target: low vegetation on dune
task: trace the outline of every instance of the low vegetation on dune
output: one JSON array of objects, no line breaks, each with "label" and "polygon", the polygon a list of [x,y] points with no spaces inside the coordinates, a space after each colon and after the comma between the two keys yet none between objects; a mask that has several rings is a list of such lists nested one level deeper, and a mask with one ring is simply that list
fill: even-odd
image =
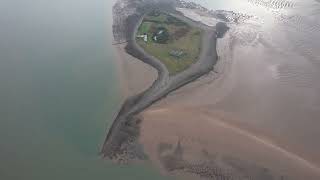
[{"label": "low vegetation on dune", "polygon": [[172,76],[188,68],[192,64],[196,62],[199,57],[200,51],[202,31],[200,28],[195,27],[191,26],[185,22],[171,15],[162,12],[154,11],[145,16],[138,30],[136,37],[137,43],[148,53],[152,55],[157,58],[165,64],[169,71]]}]

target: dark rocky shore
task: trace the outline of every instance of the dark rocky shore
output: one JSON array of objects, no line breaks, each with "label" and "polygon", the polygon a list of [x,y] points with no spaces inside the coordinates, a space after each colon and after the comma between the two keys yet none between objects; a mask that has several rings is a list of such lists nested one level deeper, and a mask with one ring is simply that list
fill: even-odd
[{"label": "dark rocky shore", "polygon": [[[223,10],[215,11],[211,11],[199,5],[179,0],[119,0],[113,9],[114,17],[114,23],[113,27],[115,42],[120,43],[127,42],[125,50],[129,54],[154,68],[158,71],[158,77],[151,87],[142,93],[127,99],[124,103],[107,135],[105,142],[101,151],[101,155],[105,158],[110,159],[118,163],[127,163],[133,160],[144,160],[148,158],[144,152],[143,147],[138,141],[140,130],[140,124],[143,119],[138,115],[143,111],[172,92],[189,83],[213,71],[215,65],[218,60],[216,49],[217,39],[223,37],[225,32],[229,29],[227,25],[240,23],[253,17],[248,15]],[[155,9],[164,11],[185,21],[192,26],[200,27],[205,32],[202,40],[201,53],[197,62],[193,64],[190,68],[174,76],[170,76],[168,70],[159,60],[148,54],[135,42],[135,35],[144,15]],[[268,168],[248,161],[227,156],[212,154],[206,151],[203,152],[205,159],[198,159],[194,162],[185,159],[184,153],[185,147],[179,141],[176,146],[173,144],[164,144],[159,141],[159,160],[163,168],[170,174],[178,173],[195,175],[201,179],[228,180],[288,180],[293,178],[280,174],[269,167]],[[200,22],[196,22],[183,16],[176,8],[183,8],[192,9],[196,11],[204,12],[208,15],[217,19],[217,23],[215,27],[208,27]]]},{"label": "dark rocky shore", "polygon": [[[118,163],[127,163],[136,160],[145,160],[149,157],[144,153],[142,145],[137,142],[140,131],[140,123],[142,120],[139,114],[154,103],[164,98],[170,93],[191,82],[213,71],[215,65],[218,60],[216,48],[217,38],[222,38],[229,28],[226,24],[233,19],[233,23],[237,23],[236,18],[230,18],[231,16],[236,17],[240,17],[235,13],[220,11],[218,12],[229,18],[217,17],[221,21],[214,27],[210,27],[203,24],[184,17],[181,13],[176,11],[176,7],[195,9],[199,10],[206,9],[193,3],[189,4],[183,1],[169,0],[164,1],[162,0],[156,1],[122,0],[114,6],[114,37],[117,42],[127,42],[126,52],[134,57],[155,68],[158,72],[158,77],[151,87],[142,93],[127,99],[124,103],[107,135],[105,142],[101,151],[102,156]],[[135,35],[145,13],[155,9],[155,7],[159,10],[164,11],[183,20],[192,26],[200,27],[204,32],[202,39],[201,52],[198,61],[186,70],[174,76],[170,76],[166,67],[159,60],[148,54],[135,42]],[[206,160],[197,163],[188,161],[183,158],[184,149],[178,141],[177,148],[161,149],[167,151],[173,150],[172,152],[160,157],[161,164],[166,171],[171,174],[176,172],[195,175],[202,179],[227,180],[237,180],[266,179],[283,180],[288,178],[284,176],[271,176],[269,170],[250,164],[243,164],[244,162],[237,160],[229,160],[230,164],[227,169],[225,160],[221,160],[210,157]],[[210,12],[216,17],[217,12]]]},{"label": "dark rocky shore", "polygon": [[[128,42],[126,49],[127,53],[154,67],[158,72],[158,78],[148,90],[136,96],[127,99],[109,131],[101,153],[103,156],[119,162],[127,162],[128,160],[141,159],[145,159],[146,157],[143,152],[142,148],[136,141],[139,134],[139,124],[140,120],[137,115],[145,109],[166,96],[171,92],[187,84],[212,71],[214,66],[217,61],[216,42],[217,34],[223,34],[215,31],[216,29],[204,25],[199,22],[195,22],[182,16],[182,15],[174,10],[181,2],[170,0],[158,2],[158,1],[145,2],[139,1],[124,1],[115,5],[114,10],[115,19],[113,28],[115,40],[119,42]],[[158,60],[144,52],[144,50],[136,44],[134,36],[141,21],[144,14],[155,8],[170,13],[194,26],[199,26],[205,31],[202,44],[202,51],[199,60],[188,69],[174,76],[169,76],[169,73],[165,66]]]},{"label": "dark rocky shore", "polygon": [[[209,27],[199,22],[195,22],[185,17],[174,9],[181,6],[181,1],[170,0],[166,1],[160,1],[144,2],[138,1],[122,1],[114,6],[114,36],[116,41],[121,42],[127,42],[126,52],[158,70],[158,78],[150,88],[138,95],[128,98],[124,103],[107,135],[104,145],[101,151],[102,156],[118,163],[127,163],[133,160],[142,160],[147,159],[142,146],[137,141],[140,132],[139,125],[142,119],[139,116],[139,114],[154,103],[164,98],[170,93],[187,84],[213,71],[214,66],[218,59],[216,48],[217,38],[222,37],[229,28],[223,23],[217,24],[217,27]],[[170,76],[166,67],[157,59],[144,52],[142,48],[136,44],[135,39],[136,32],[142,20],[144,14],[156,8],[160,10],[164,11],[183,20],[192,26],[200,27],[204,32],[202,39],[201,52],[198,61],[186,70],[174,76]],[[216,166],[209,166],[207,163],[203,164],[191,164],[181,159],[181,156],[175,155],[163,159],[163,165],[169,172],[178,170],[182,170],[187,173],[195,174],[201,177],[212,179],[212,178],[221,177],[221,179],[234,179],[233,177],[222,173]]]}]

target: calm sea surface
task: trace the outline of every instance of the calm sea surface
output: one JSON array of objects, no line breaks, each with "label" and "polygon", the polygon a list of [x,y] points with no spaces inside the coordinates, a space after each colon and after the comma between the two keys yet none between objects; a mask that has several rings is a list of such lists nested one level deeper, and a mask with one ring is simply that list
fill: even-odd
[{"label": "calm sea surface", "polygon": [[111,125],[112,117],[119,105],[120,97],[114,62],[114,58],[111,44],[112,40],[112,7],[114,0],[97,1],[75,0],[34,0],[30,1],[8,0],[1,0],[0,5],[0,161],[0,180],[62,180],[131,179],[162,179],[155,171],[142,166],[120,166],[112,165],[99,157],[98,153],[105,137],[107,128]]}]

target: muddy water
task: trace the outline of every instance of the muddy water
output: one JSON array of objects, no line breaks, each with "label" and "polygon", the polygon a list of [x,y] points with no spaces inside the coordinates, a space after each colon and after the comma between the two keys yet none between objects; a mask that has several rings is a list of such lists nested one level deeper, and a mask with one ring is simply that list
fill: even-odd
[{"label": "muddy water", "polygon": [[23,1],[15,0],[1,0],[0,5],[0,122],[0,180],[65,180],[136,179],[163,179],[156,171],[144,166],[118,166],[102,159],[98,154],[106,134],[106,130],[112,123],[114,114],[120,105],[120,90],[114,61],[115,57],[112,45],[112,6],[115,1],[55,0],[56,1],[44,0]]}]

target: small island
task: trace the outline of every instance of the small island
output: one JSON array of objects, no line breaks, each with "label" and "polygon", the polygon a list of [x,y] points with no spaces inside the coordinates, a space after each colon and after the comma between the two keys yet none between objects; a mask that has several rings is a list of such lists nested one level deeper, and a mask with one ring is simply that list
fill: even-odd
[{"label": "small island", "polygon": [[137,159],[142,160],[147,158],[141,146],[137,141],[140,132],[139,127],[141,120],[138,115],[153,104],[164,98],[172,92],[184,86],[213,71],[215,65],[218,59],[216,48],[217,39],[219,34],[223,34],[226,31],[221,31],[216,27],[211,27],[201,22],[195,21],[185,16],[175,8],[193,5],[182,1],[174,1],[161,1],[138,3],[134,3],[137,1],[119,1],[114,8],[114,21],[113,30],[115,40],[120,43],[126,42],[125,51],[132,56],[157,70],[158,76],[152,85],[148,89],[141,93],[126,99],[118,113],[108,133],[102,149],[101,154],[105,157],[121,163]]},{"label": "small island", "polygon": [[[246,124],[238,124],[233,113],[234,107],[240,105],[237,93],[233,94],[235,81],[242,72],[244,65],[239,62],[239,73],[231,73],[224,71],[236,67],[228,56],[237,56],[238,50],[233,49],[238,42],[241,47],[244,37],[237,38],[239,32],[244,32],[245,36],[249,33],[246,28],[241,27],[238,33],[236,26],[252,27],[249,21],[254,20],[255,16],[223,10],[209,10],[195,3],[182,0],[118,0],[113,9],[114,19],[113,30],[115,45],[125,44],[117,47],[122,56],[119,60],[130,61],[131,68],[136,62],[152,71],[151,73],[138,68],[136,78],[140,81],[148,80],[145,88],[128,95],[114,118],[112,125],[108,130],[106,138],[100,153],[102,157],[120,164],[125,164],[148,160],[164,174],[190,179],[226,179],[230,180],[251,179],[272,179],[277,180],[292,179],[291,174],[300,177],[310,176],[310,171],[304,168],[300,171],[295,171],[302,165],[318,170],[313,164],[273,143],[258,134],[254,128],[251,133]],[[130,78],[135,76],[135,72],[128,70],[126,74],[131,84],[138,82]],[[220,110],[225,104],[230,105],[228,114]],[[240,82],[238,88],[240,94],[245,92]],[[271,158],[265,163],[261,161],[267,156]],[[239,97],[248,98],[246,93]],[[247,115],[247,107],[242,115]],[[293,168],[292,174],[286,170]],[[224,95],[232,92],[228,98]],[[252,38],[248,41],[251,47]],[[231,26],[231,31],[225,35]],[[286,155],[283,159],[280,155]],[[179,89],[177,93],[173,92]]]},{"label": "small island", "polygon": [[203,33],[201,29],[185,22],[177,17],[164,12],[158,11],[153,11],[145,15],[139,28],[136,36],[136,40],[139,45],[148,53],[159,59],[163,63],[164,63],[168,70],[170,75],[174,75],[188,68],[191,64],[195,63],[198,59],[201,49],[201,37]]}]

